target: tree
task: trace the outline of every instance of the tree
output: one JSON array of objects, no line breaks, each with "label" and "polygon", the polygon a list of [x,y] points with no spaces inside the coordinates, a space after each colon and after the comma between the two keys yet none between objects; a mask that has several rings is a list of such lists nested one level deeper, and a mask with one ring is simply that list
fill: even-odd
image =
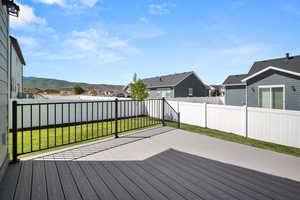
[{"label": "tree", "polygon": [[93,88],[90,92],[90,95],[93,96],[97,96],[97,91],[94,89]]},{"label": "tree", "polygon": [[148,90],[146,84],[141,80],[137,78],[137,74],[135,73],[133,77],[133,81],[134,82],[130,83],[131,96],[133,99],[142,100],[147,98],[148,96]]},{"label": "tree", "polygon": [[77,84],[78,85],[74,85],[73,88],[74,93],[78,95],[83,93],[84,91],[84,90],[81,86]]}]

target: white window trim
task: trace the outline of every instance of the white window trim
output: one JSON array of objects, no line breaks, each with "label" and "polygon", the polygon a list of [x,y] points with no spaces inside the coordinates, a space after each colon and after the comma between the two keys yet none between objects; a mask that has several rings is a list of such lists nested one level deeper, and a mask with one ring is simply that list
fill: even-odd
[{"label": "white window trim", "polygon": [[268,88],[271,90],[270,95],[270,101],[271,107],[268,109],[273,109],[272,107],[273,103],[272,96],[272,91],[271,89],[274,88],[283,88],[283,110],[285,110],[285,85],[262,85],[258,86],[258,105],[260,108],[260,93],[259,89],[262,88]]}]

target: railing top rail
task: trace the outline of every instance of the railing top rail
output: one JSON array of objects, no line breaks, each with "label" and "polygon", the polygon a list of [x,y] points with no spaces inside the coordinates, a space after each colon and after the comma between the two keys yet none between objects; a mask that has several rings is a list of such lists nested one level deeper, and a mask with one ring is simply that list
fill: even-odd
[{"label": "railing top rail", "polygon": [[64,101],[58,102],[60,101],[52,102],[36,102],[28,103],[18,102],[17,100],[17,106],[22,106],[39,105],[56,105],[69,104],[73,104],[90,103],[104,103],[115,102],[117,99],[120,102],[142,102],[152,100],[162,100],[160,99],[153,99],[137,100],[133,99],[129,100],[121,100],[116,98],[115,100],[108,100],[102,101],[104,100],[92,101],[87,100],[81,101]]}]

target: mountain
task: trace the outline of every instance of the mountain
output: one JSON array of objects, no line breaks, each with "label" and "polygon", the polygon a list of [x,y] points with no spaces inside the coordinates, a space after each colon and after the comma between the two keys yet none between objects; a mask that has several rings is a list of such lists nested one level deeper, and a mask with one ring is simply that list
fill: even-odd
[{"label": "mountain", "polygon": [[102,91],[121,91],[124,86],[123,85],[119,85],[99,84],[91,84],[80,82],[71,82],[63,80],[51,79],[45,78],[29,77],[25,77],[23,78],[24,88],[29,89],[33,88],[48,89],[53,89],[62,91],[66,90],[70,90],[72,89],[74,85],[79,85],[86,90],[94,89]]}]

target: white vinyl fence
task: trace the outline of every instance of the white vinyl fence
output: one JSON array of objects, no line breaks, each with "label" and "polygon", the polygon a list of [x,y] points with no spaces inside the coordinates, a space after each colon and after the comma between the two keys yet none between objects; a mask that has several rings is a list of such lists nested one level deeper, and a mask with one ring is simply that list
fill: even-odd
[{"label": "white vinyl fence", "polygon": [[257,108],[242,106],[215,105],[211,104],[193,103],[174,101],[169,101],[169,103],[176,111],[180,112],[181,123],[193,125],[218,130],[236,134],[242,136],[269,142],[300,148],[300,111],[295,111],[281,110]]}]

